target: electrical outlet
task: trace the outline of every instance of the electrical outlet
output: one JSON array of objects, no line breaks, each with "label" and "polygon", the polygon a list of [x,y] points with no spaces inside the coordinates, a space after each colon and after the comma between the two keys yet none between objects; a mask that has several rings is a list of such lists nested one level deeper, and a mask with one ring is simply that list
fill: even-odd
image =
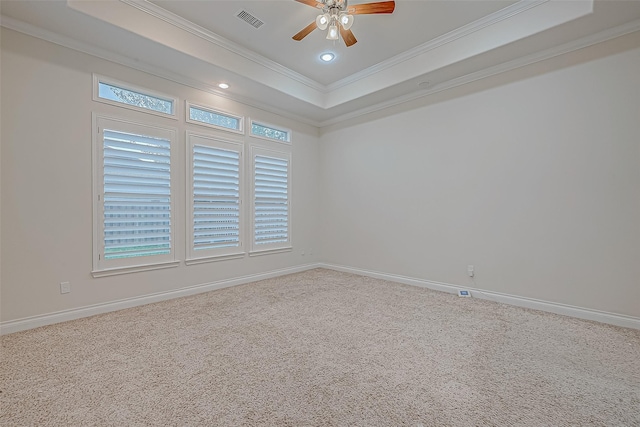
[{"label": "electrical outlet", "polygon": [[468,265],[467,270],[469,278],[470,277],[474,277],[474,266],[472,265]]},{"label": "electrical outlet", "polygon": [[71,289],[70,288],[70,283],[68,282],[61,282],[60,285],[60,293],[63,294],[70,293]]}]

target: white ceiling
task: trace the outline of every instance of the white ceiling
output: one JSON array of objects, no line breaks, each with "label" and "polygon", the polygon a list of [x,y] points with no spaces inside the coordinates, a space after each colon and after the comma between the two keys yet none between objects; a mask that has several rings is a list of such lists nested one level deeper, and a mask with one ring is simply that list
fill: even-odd
[{"label": "white ceiling", "polygon": [[[342,41],[332,42],[325,39],[326,31],[316,30],[300,42],[292,41],[292,36],[314,20],[319,13],[318,9],[291,0],[271,1],[178,1],[154,0],[153,3],[206,29],[238,44],[324,85],[328,85],[456,29],[513,4],[516,0],[478,1],[398,1],[393,14],[368,15],[357,15],[352,30],[359,41],[348,49]],[[242,8],[266,23],[257,30],[234,15]],[[333,64],[322,64],[319,60],[319,55],[327,50],[337,55]],[[368,1],[358,0],[348,4],[364,3]]]},{"label": "white ceiling", "polygon": [[[325,126],[372,111],[442,90],[634,31],[640,31],[640,1],[542,0],[507,1],[461,0],[396,1],[396,9],[392,15],[356,15],[352,30],[359,42],[351,47],[327,40],[319,29],[298,43],[290,37],[312,21],[319,12],[312,7],[289,0],[269,1],[113,0],[107,1],[63,0],[35,1],[4,1],[0,3],[2,25],[167,78],[295,118],[317,126]],[[266,23],[257,30],[235,16],[242,8]],[[328,64],[319,62],[319,54],[328,51],[336,53],[336,60]],[[230,83],[232,87],[225,93],[216,87],[221,80]],[[368,2],[354,0],[350,4]]]}]

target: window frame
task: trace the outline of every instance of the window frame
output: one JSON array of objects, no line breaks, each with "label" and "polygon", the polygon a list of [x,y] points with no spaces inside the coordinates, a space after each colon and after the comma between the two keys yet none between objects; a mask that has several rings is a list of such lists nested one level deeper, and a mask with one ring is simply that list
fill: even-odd
[{"label": "window frame", "polygon": [[[292,133],[291,129],[281,126],[274,125],[267,122],[255,120],[251,117],[249,121],[250,124],[249,128],[248,133],[251,137],[287,145],[292,145]],[[286,132],[288,137],[286,141],[281,140],[279,139],[271,138],[256,134],[253,133],[253,124],[261,125],[260,126],[277,130],[282,132]]]},{"label": "window frame", "polygon": [[[177,97],[172,96],[117,80],[93,73],[93,101],[145,113],[176,120],[178,119],[179,101]],[[172,114],[140,107],[122,102],[113,101],[99,96],[99,84],[102,83],[120,88],[167,101],[172,102],[173,110]]]},{"label": "window frame", "polygon": [[[249,190],[250,196],[250,211],[249,226],[250,232],[249,237],[251,242],[250,247],[249,256],[257,256],[276,253],[293,251],[292,202],[292,156],[290,151],[283,151],[266,148],[263,146],[251,145],[249,158],[250,164],[249,170],[250,176],[250,186]],[[256,164],[255,160],[256,156],[274,157],[288,162],[287,169],[287,234],[288,238],[286,242],[281,242],[270,244],[257,245],[255,237],[255,168]]]},{"label": "window frame", "polygon": [[[227,139],[211,134],[186,131],[186,169],[185,191],[186,217],[185,226],[186,236],[186,255],[185,264],[188,265],[242,258],[246,256],[246,220],[244,200],[246,194],[244,141]],[[211,249],[201,252],[194,249],[194,240],[193,219],[194,211],[193,188],[193,145],[204,145],[195,143],[196,138],[210,142],[208,146],[225,150],[231,150],[239,152],[239,247]]]},{"label": "window frame", "polygon": [[[235,114],[198,104],[196,104],[186,101],[185,104],[185,122],[201,126],[203,126],[215,129],[242,135],[245,134],[244,124],[245,120],[244,116]],[[239,129],[234,129],[208,123],[196,120],[190,119],[190,110],[192,107],[198,109],[218,115],[230,117],[239,120]]]},{"label": "window frame", "polygon": [[[92,161],[93,201],[92,205],[93,226],[92,277],[99,277],[179,266],[179,262],[176,258],[176,193],[176,169],[175,165],[177,146],[177,129],[169,127],[142,123],[136,121],[99,114],[92,112]],[[104,141],[103,128],[110,128],[115,131],[126,132],[141,135],[168,139],[170,143],[170,244],[170,254],[156,255],[108,260],[104,259],[104,162],[103,145]]]}]

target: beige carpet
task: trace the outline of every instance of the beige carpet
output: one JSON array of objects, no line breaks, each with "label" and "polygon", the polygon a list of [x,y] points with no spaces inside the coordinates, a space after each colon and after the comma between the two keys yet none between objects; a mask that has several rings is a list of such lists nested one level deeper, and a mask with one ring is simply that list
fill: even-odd
[{"label": "beige carpet", "polygon": [[199,426],[640,426],[640,332],[473,299],[353,275],[318,269],[293,275],[31,330],[2,337],[2,362],[0,366],[0,425],[5,426]]}]

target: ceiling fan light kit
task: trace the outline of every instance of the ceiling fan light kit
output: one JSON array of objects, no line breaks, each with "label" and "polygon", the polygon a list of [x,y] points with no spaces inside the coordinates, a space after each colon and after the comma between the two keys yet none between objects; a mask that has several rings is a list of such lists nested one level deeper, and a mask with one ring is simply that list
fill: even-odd
[{"label": "ceiling fan light kit", "polygon": [[338,40],[339,36],[338,35],[338,27],[335,22],[334,20],[331,25],[329,27],[326,38],[328,40]]},{"label": "ceiling fan light kit", "polygon": [[294,0],[296,1],[322,10],[322,13],[317,16],[316,20],[292,37],[295,41],[300,41],[317,28],[323,31],[328,29],[326,39],[336,41],[342,36],[347,48],[358,42],[350,29],[354,22],[354,14],[389,14],[393,12],[395,8],[395,1],[385,1],[370,3],[359,4],[349,7],[346,0]]},{"label": "ceiling fan light kit", "polygon": [[349,30],[351,27],[354,21],[354,19],[353,15],[343,14],[341,15],[340,16],[339,21],[342,26],[345,30]]},{"label": "ceiling fan light kit", "polygon": [[316,23],[317,27],[321,30],[325,30],[328,26],[330,21],[330,18],[328,14],[319,14],[316,19]]}]

